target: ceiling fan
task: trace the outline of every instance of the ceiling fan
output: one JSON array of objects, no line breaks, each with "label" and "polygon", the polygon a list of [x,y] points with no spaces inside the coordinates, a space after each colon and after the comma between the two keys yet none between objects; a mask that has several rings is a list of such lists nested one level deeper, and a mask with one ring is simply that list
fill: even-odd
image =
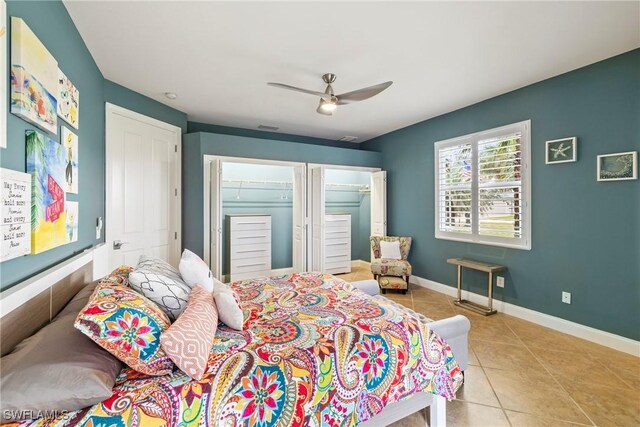
[{"label": "ceiling fan", "polygon": [[309,94],[321,97],[316,111],[321,114],[331,116],[336,109],[338,105],[344,105],[368,99],[378,94],[388,88],[393,82],[389,81],[372,86],[353,91],[338,95],[334,94],[332,83],[334,83],[337,77],[334,73],[326,73],[321,77],[327,86],[324,92],[322,92],[295,87],[290,85],[280,83],[268,82],[267,84],[271,86]]}]

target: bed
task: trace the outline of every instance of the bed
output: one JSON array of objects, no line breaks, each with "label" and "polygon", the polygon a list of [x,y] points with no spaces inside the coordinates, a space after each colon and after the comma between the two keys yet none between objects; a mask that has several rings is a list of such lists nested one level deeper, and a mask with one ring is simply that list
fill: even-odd
[{"label": "bed", "polygon": [[357,290],[350,284],[334,276],[315,273],[305,273],[231,283],[240,297],[245,316],[245,328],[242,332],[220,327],[213,344],[205,377],[199,381],[194,381],[177,369],[168,375],[157,377],[145,376],[126,367],[119,375],[112,397],[96,405],[55,420],[35,420],[22,422],[15,425],[150,426],[160,425],[255,426],[381,426],[399,419],[420,408],[431,405],[432,426],[445,423],[444,401],[453,398],[463,379],[462,372],[446,342],[416,317],[396,306]]}]

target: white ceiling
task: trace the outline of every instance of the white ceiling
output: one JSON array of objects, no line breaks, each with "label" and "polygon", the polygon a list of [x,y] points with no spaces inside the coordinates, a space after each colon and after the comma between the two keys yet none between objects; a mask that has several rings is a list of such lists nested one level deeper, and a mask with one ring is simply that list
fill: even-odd
[{"label": "white ceiling", "polygon": [[[279,126],[280,132],[332,139],[348,135],[359,136],[359,142],[586,65],[640,47],[640,2],[303,2],[144,2],[64,1],[68,11],[106,78],[187,113],[189,120],[253,129],[260,124]],[[341,93],[389,80],[395,83],[382,94],[363,102],[340,107],[332,117],[315,113],[319,98],[266,86],[268,80],[323,91],[322,73],[337,73],[335,91]],[[175,92],[179,98],[170,102],[163,93]]]}]

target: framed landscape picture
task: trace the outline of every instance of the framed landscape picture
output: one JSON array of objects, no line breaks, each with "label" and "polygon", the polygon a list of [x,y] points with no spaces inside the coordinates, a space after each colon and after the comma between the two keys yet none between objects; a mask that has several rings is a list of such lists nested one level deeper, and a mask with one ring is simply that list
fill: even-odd
[{"label": "framed landscape picture", "polygon": [[545,164],[551,164],[573,162],[577,161],[577,137],[569,137],[555,140],[546,141],[545,158]]},{"label": "framed landscape picture", "polygon": [[600,181],[636,180],[638,176],[637,169],[637,151],[633,151],[631,152],[627,152],[599,155],[597,157],[597,180]]}]

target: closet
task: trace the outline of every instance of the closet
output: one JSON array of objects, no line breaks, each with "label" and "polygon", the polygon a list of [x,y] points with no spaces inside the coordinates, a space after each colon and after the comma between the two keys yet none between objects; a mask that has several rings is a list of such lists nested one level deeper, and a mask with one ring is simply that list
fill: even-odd
[{"label": "closet", "polygon": [[294,167],[285,165],[246,163],[239,161],[224,161],[219,165],[220,189],[220,246],[221,267],[218,271],[223,281],[234,281],[293,272],[293,244],[294,232],[293,215]]},{"label": "closet", "polygon": [[386,231],[386,172],[368,168],[347,167],[316,165],[309,165],[309,210],[312,223],[309,250],[309,259],[310,269],[333,274],[349,273],[353,262],[369,262],[371,258],[370,235],[384,235]]},{"label": "closet", "polygon": [[204,177],[205,182],[204,205],[204,259],[208,261],[215,278],[226,281],[307,271],[320,271],[335,274],[348,273],[353,262],[369,262],[371,258],[369,236],[386,234],[386,174],[378,168],[322,165],[282,161],[204,155]]}]

